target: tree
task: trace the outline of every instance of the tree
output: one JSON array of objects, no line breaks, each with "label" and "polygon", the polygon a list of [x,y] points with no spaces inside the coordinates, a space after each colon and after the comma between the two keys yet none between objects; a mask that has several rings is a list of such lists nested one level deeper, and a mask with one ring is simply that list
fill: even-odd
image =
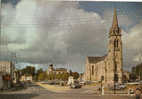
[{"label": "tree", "polygon": [[41,67],[38,71],[37,69],[37,74],[43,73],[43,69]]},{"label": "tree", "polygon": [[73,73],[71,69],[69,72],[70,77],[71,76],[73,76]]},{"label": "tree", "polygon": [[134,77],[134,75],[138,77],[140,77],[141,81],[142,79],[142,63],[140,64],[139,64],[134,67],[133,66],[131,72],[132,70],[132,75],[131,75],[133,79]]},{"label": "tree", "polygon": [[22,75],[30,75],[34,76],[35,74],[35,67],[30,66],[26,66],[28,67],[22,69],[21,71]]},{"label": "tree", "polygon": [[44,72],[40,72],[42,73],[38,74],[38,80],[42,81],[45,80],[46,76],[46,73]]},{"label": "tree", "polygon": [[61,78],[62,78],[60,73],[58,74],[56,74],[56,79],[61,80]]},{"label": "tree", "polygon": [[123,82],[127,82],[128,80],[127,76],[125,75],[122,76]]},{"label": "tree", "polygon": [[50,80],[50,76],[46,74],[46,76],[45,80]]},{"label": "tree", "polygon": [[72,72],[72,75],[74,79],[78,79],[79,77],[79,73],[77,72]]},{"label": "tree", "polygon": [[130,79],[131,81],[135,81],[137,78],[136,74],[132,73],[130,75]]},{"label": "tree", "polygon": [[69,73],[62,73],[62,80],[67,81],[69,76]]}]

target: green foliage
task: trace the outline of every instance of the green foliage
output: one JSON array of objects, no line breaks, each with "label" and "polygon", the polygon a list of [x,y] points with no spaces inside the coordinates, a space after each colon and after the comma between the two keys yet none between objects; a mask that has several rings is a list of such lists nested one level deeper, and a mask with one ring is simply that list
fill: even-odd
[{"label": "green foliage", "polygon": [[72,75],[74,79],[78,79],[79,77],[79,73],[77,72],[72,72]]},{"label": "green foliage", "polygon": [[79,77],[79,73],[75,72],[67,73],[69,72],[64,73],[60,73],[56,74],[55,72],[50,72],[52,73],[48,74],[41,69],[40,68],[37,72],[37,80],[43,81],[41,80],[53,80],[57,79],[58,80],[62,80],[67,81],[69,76],[70,76],[71,73],[72,75],[74,78],[74,79],[78,79]]},{"label": "green foliage", "polygon": [[132,73],[130,75],[130,80],[135,81],[137,78],[136,74]]},{"label": "green foliage", "polygon": [[27,67],[20,70],[22,76],[23,75],[30,75],[34,76],[35,74],[35,67],[29,66],[27,66]]},{"label": "green foliage", "polygon": [[38,80],[43,81],[41,80],[45,80],[46,76],[46,73],[44,72],[40,73],[38,76]]},{"label": "green foliage", "polygon": [[62,76],[61,74],[56,74],[56,79],[61,80]]},{"label": "green foliage", "polygon": [[41,67],[38,71],[37,69],[37,74],[39,74],[43,72],[43,69]]},{"label": "green foliage", "polygon": [[63,72],[62,77],[61,79],[65,81],[67,81],[69,76],[69,73],[64,73]]}]

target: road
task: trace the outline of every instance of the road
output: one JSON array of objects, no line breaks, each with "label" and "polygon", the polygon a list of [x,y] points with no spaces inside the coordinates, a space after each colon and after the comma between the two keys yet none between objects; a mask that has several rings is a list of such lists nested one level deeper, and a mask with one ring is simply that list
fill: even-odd
[{"label": "road", "polygon": [[85,92],[85,89],[73,89],[63,93],[57,93],[49,91],[48,90],[41,87],[37,85],[31,84],[33,85],[28,86],[26,89],[15,91],[6,92],[0,93],[0,99],[135,99],[134,97],[130,96],[113,96],[107,95],[103,96],[99,96],[92,93],[82,93]]}]

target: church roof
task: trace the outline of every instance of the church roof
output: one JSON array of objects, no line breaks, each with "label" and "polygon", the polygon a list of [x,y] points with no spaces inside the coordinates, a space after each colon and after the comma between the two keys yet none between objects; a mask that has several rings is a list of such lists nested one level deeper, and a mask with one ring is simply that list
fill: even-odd
[{"label": "church roof", "polygon": [[96,63],[105,59],[106,55],[105,56],[99,57],[88,56],[87,58],[88,58],[89,63]]}]

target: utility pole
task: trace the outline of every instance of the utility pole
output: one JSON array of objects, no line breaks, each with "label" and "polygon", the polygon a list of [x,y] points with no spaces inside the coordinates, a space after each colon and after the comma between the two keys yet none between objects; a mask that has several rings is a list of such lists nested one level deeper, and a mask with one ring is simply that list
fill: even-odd
[{"label": "utility pole", "polygon": [[[141,80],[141,69],[140,68],[142,67],[139,67],[139,80]],[[139,59],[140,65],[142,61],[142,55],[140,53]]]},{"label": "utility pole", "polygon": [[2,56],[1,55],[1,34],[2,24],[1,26],[2,22],[1,21],[2,21],[1,17],[1,13],[2,9],[1,11],[2,5],[1,4],[1,0],[0,0],[0,61]]},{"label": "utility pole", "polygon": [[101,94],[104,95],[104,87],[103,82],[104,80],[104,76],[101,76]]},{"label": "utility pole", "polygon": [[91,80],[91,66],[89,66],[90,72],[90,82]]}]

